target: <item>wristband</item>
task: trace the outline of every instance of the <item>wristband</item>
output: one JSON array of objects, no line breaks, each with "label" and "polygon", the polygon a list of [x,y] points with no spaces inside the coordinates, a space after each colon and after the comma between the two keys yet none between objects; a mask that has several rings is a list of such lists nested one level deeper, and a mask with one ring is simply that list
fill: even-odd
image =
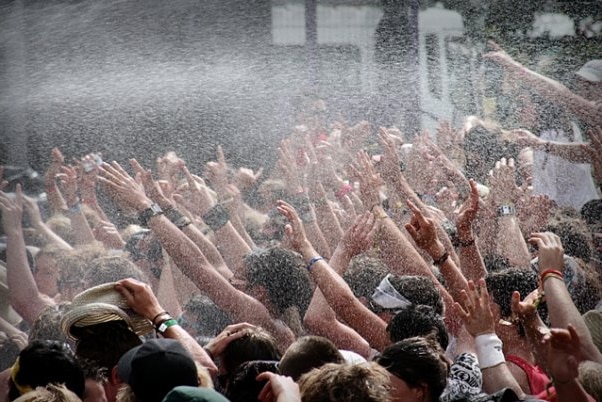
[{"label": "wristband", "polygon": [[464,247],[464,248],[472,246],[475,244],[475,240],[473,237],[472,239],[465,241],[458,240],[459,247]]},{"label": "wristband", "polygon": [[433,261],[433,265],[438,266],[439,266],[445,262],[449,257],[449,254],[446,250],[443,255],[437,259],[434,259]]},{"label": "wristband", "polygon": [[162,321],[159,325],[155,327],[156,331],[160,333],[160,334],[164,334],[167,329],[178,324],[177,320],[174,319],[170,317],[167,319]]},{"label": "wristband", "polygon": [[150,206],[150,207],[145,209],[139,213],[138,217],[139,223],[140,221],[141,226],[147,228],[150,220],[152,218],[163,213],[162,209],[160,208],[158,204],[154,203]]},{"label": "wristband", "polygon": [[505,358],[503,352],[503,344],[502,342],[495,333],[487,333],[475,337],[476,350],[480,368],[485,369],[497,366],[505,362]]},{"label": "wristband", "polygon": [[306,267],[306,270],[310,271],[312,267],[316,262],[325,259],[321,256],[317,256],[313,258],[309,261],[309,262]]},{"label": "wristband", "polygon": [[224,206],[220,202],[214,206],[206,213],[202,217],[203,221],[215,232],[227,224],[229,220],[229,215],[227,211]]},{"label": "wristband", "polygon": [[181,230],[193,222],[185,216],[177,209],[173,207],[169,207],[171,208],[164,209],[164,215],[175,225]]},{"label": "wristband", "polygon": [[151,320],[151,324],[152,323],[154,327],[155,325],[155,321],[160,317],[164,315],[168,315],[166,316],[170,317],[169,313],[167,311],[163,311],[159,313]]},{"label": "wristband", "polygon": [[514,206],[510,205],[502,205],[498,207],[497,211],[497,215],[498,217],[507,216],[512,216],[516,215],[516,210]]},{"label": "wristband", "polygon": [[555,278],[561,280],[564,284],[564,279],[563,275],[560,271],[556,270],[555,270],[550,269],[546,270],[541,274],[540,279],[541,287],[544,283],[547,279],[551,278]]},{"label": "wristband", "polygon": [[73,205],[68,207],[68,208],[67,212],[73,214],[77,214],[81,212],[81,203],[79,200]]}]

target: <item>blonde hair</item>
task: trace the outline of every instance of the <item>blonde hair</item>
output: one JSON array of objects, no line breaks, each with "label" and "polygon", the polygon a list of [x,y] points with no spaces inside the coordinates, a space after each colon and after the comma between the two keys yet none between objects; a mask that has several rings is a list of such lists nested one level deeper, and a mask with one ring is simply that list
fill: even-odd
[{"label": "blonde hair", "polygon": [[597,401],[602,401],[602,364],[592,361],[584,361],[579,366],[579,375],[578,379],[585,391]]},{"label": "blonde hair", "polygon": [[35,390],[28,392],[14,400],[13,402],[81,402],[81,399],[74,393],[68,389],[62,384],[49,384],[44,387],[37,387]]},{"label": "blonde hair", "polygon": [[302,402],[386,402],[390,400],[389,393],[389,373],[383,368],[375,363],[352,364],[347,363],[341,364],[329,363],[302,376],[299,381]]}]

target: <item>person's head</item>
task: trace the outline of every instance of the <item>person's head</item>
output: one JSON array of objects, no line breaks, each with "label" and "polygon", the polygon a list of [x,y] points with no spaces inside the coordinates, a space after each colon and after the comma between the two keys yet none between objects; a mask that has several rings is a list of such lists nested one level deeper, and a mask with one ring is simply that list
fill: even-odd
[{"label": "person's head", "polygon": [[263,388],[267,381],[258,381],[257,376],[263,372],[267,372],[278,373],[278,361],[256,361],[243,362],[233,373],[228,387],[225,391],[225,396],[232,402],[241,402],[258,401],[259,394]]},{"label": "person's head", "polygon": [[199,386],[199,381],[197,367],[191,355],[178,341],[171,339],[151,339],[125,353],[119,360],[117,367],[117,373],[120,379],[131,388],[137,399],[141,402],[160,402],[174,387],[182,385],[189,386]]},{"label": "person's head", "polygon": [[489,170],[493,168],[496,162],[502,158],[508,156],[501,139],[501,132],[499,128],[495,127],[487,127],[483,124],[477,124],[470,127],[466,133],[464,139],[464,145],[466,160],[465,174],[467,178],[472,178],[481,183],[486,183]]},{"label": "person's head", "polygon": [[369,308],[388,323],[399,310],[411,304],[424,305],[432,307],[437,314],[443,314],[443,304],[437,288],[433,281],[428,277],[406,275],[400,276],[388,274],[381,281],[371,296],[369,303]]},{"label": "person's head", "polygon": [[60,214],[55,214],[48,219],[45,223],[52,231],[58,235],[64,240],[71,245],[76,245],[76,236],[74,231],[71,225],[70,219],[64,215]]},{"label": "person's head", "polygon": [[36,340],[32,342],[22,351],[12,367],[9,382],[9,400],[14,400],[38,387],[43,387],[49,384],[63,384],[80,398],[84,395],[84,372],[71,351],[67,345],[61,342]]},{"label": "person's head", "polygon": [[265,304],[272,305],[278,315],[283,315],[287,309],[293,307],[297,308],[302,317],[305,313],[313,295],[313,291],[308,273],[304,266],[304,262],[301,256],[293,251],[278,247],[255,251],[245,257],[246,273],[246,279],[252,294]]},{"label": "person's head", "polygon": [[597,401],[602,401],[602,364],[592,361],[584,361],[579,364],[579,374],[578,379],[585,391]]},{"label": "person's head", "polygon": [[128,326],[125,321],[119,320],[83,327],[72,326],[71,333],[77,338],[76,347],[76,353],[78,358],[87,360],[99,368],[106,370],[110,372],[124,354],[128,351],[142,343],[140,337],[133,332]]},{"label": "person's head", "polygon": [[35,263],[31,268],[35,280],[39,291],[53,298],[59,291],[58,284],[60,273],[60,261],[67,253],[66,251],[54,245],[50,245],[43,248],[35,255]]},{"label": "person's head", "polygon": [[132,278],[143,282],[147,282],[146,277],[135,264],[123,256],[113,255],[94,259],[86,268],[84,276],[84,284],[86,289],[103,284],[108,283],[116,282],[123,279]]},{"label": "person's head", "polygon": [[[550,231],[560,237],[564,250],[565,254],[570,256],[579,258],[587,262],[590,260],[592,252],[592,238],[587,225],[581,219],[568,216],[560,209],[549,221],[545,231]],[[576,210],[571,212],[578,216]]]},{"label": "person's head", "polygon": [[282,358],[279,365],[279,370],[282,375],[290,376],[295,382],[304,374],[327,363],[344,363],[344,357],[333,343],[329,339],[318,336],[304,336],[299,338],[289,346]]},{"label": "person's head", "polygon": [[[513,292],[518,291],[523,298],[534,290],[538,288],[538,277],[536,272],[528,268],[510,268],[501,271],[490,273],[485,277],[487,289],[491,297],[493,311],[497,316],[496,323],[501,318],[507,321],[512,321],[511,301]],[[524,330],[520,324],[518,330],[519,335],[524,335]]]},{"label": "person's head", "polygon": [[389,269],[381,259],[371,257],[365,254],[361,254],[352,258],[347,269],[343,275],[343,278],[349,286],[357,298],[361,300],[369,301],[374,291],[384,277],[389,273]]},{"label": "person's head", "polygon": [[84,245],[79,245],[65,255],[60,261],[60,269],[59,278],[57,283],[59,292],[61,293],[61,300],[65,301],[70,300],[76,295],[84,290],[84,284],[83,279],[86,268],[95,260],[108,255],[107,251],[100,242],[94,242]]},{"label": "person's head", "polygon": [[63,315],[69,308],[69,303],[62,303],[58,304],[47,306],[38,316],[32,324],[29,334],[29,341],[36,340],[54,340],[64,342],[68,342],[67,338],[61,329],[60,323]]},{"label": "person's head", "polygon": [[378,402],[389,401],[389,378],[386,370],[374,363],[352,364],[347,363],[341,364],[329,363],[304,375],[298,380],[302,402]]},{"label": "person's head", "polygon": [[81,399],[73,392],[63,385],[53,384],[49,384],[43,387],[38,387],[34,390],[23,395],[17,398],[14,402],[81,402]]},{"label": "person's head", "polygon": [[227,345],[220,357],[218,384],[222,389],[226,389],[232,374],[238,366],[245,362],[255,360],[280,360],[280,356],[275,339],[266,331],[260,328],[246,329],[246,335],[231,342]]},{"label": "person's head", "polygon": [[576,73],[579,93],[586,99],[595,101],[602,99],[602,59],[597,59],[595,60],[591,60],[584,64]]},{"label": "person's head", "polygon": [[387,327],[387,331],[392,342],[396,342],[413,337],[433,335],[442,349],[445,350],[449,342],[449,336],[443,318],[434,311],[430,306],[410,304],[408,306],[401,308],[389,323]]},{"label": "person's head", "polygon": [[449,365],[442,350],[434,339],[420,337],[413,337],[396,343],[386,348],[375,360],[378,364],[385,368],[389,374],[391,389],[391,399],[412,402],[416,401],[433,402],[438,401],[446,385],[449,369]]},{"label": "person's head", "polygon": [[182,314],[181,326],[194,337],[199,341],[202,341],[206,338],[211,338],[219,334],[224,328],[233,323],[228,315],[221,309],[210,299],[206,296],[201,294],[197,294],[187,303]]}]

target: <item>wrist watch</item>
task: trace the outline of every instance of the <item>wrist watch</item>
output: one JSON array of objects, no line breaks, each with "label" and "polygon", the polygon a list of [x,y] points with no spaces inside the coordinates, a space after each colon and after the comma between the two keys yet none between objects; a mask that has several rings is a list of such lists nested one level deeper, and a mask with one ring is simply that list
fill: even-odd
[{"label": "wrist watch", "polygon": [[507,216],[511,215],[512,216],[516,215],[516,210],[514,206],[510,205],[502,205],[498,207],[497,212],[498,217]]},{"label": "wrist watch", "polygon": [[139,221],[142,227],[148,227],[148,223],[151,218],[161,214],[163,214],[163,212],[159,205],[155,203],[154,202],[151,206],[145,209],[139,213],[138,218]]}]

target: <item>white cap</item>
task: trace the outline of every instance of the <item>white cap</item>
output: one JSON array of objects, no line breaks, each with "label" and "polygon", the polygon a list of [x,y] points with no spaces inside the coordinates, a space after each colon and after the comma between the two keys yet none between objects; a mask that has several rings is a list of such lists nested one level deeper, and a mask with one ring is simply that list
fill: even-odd
[{"label": "white cap", "polygon": [[597,59],[595,60],[591,60],[584,64],[576,73],[577,75],[586,80],[592,82],[602,82],[602,59]]}]

